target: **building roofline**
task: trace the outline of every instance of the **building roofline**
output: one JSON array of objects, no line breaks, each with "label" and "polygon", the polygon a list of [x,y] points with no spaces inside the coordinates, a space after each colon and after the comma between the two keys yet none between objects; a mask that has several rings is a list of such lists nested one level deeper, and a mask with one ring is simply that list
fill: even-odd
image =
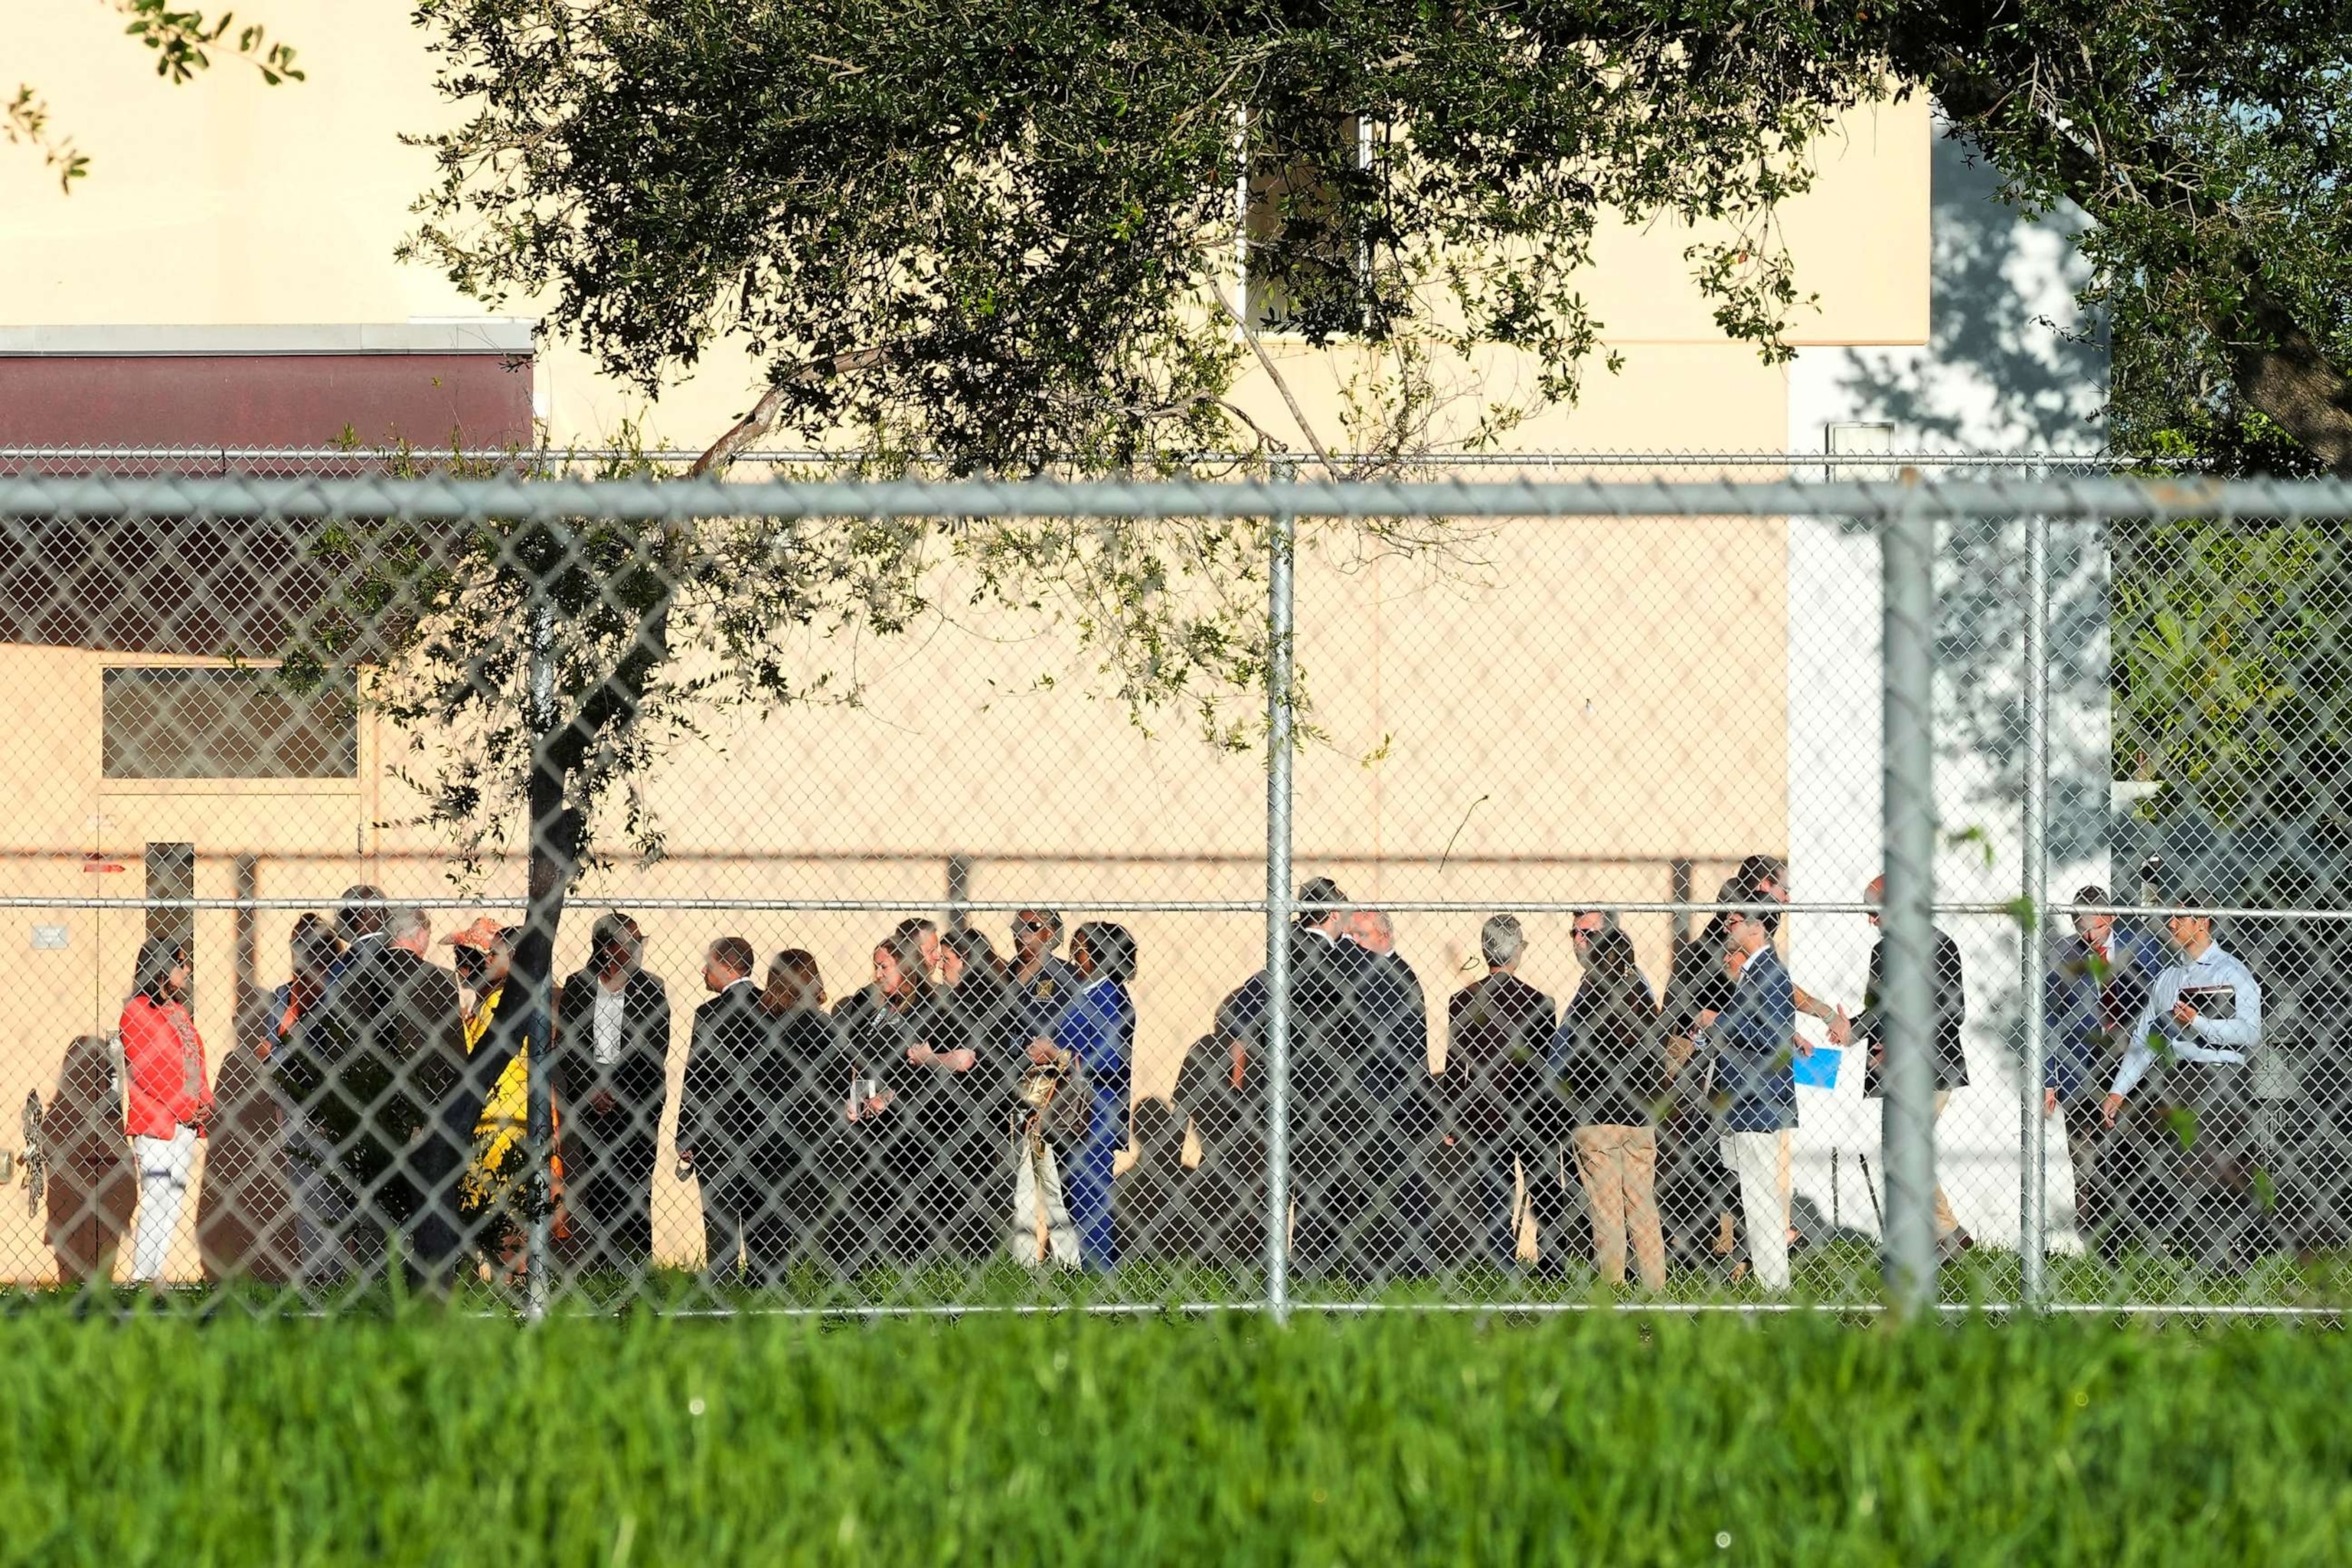
[{"label": "building roofline", "polygon": [[477,318],[387,323],[202,325],[80,325],[0,326],[0,358],[196,357],[414,354],[485,354],[526,358],[534,353],[537,321],[526,318]]}]

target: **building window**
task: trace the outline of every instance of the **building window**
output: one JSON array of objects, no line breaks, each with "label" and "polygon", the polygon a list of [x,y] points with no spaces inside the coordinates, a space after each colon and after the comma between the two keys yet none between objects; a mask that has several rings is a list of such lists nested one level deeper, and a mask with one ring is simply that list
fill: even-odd
[{"label": "building window", "polygon": [[102,677],[102,774],[107,779],[354,779],[357,774],[358,745],[355,709],[347,692],[297,693],[268,668],[108,668]]},{"label": "building window", "polygon": [[1381,337],[1399,303],[1383,296],[1396,285],[1384,197],[1389,148],[1384,132],[1367,118],[1348,115],[1336,124],[1315,115],[1299,121],[1271,115],[1240,122],[1250,172],[1237,193],[1241,223],[1242,307],[1253,330],[1324,341],[1336,337]]}]

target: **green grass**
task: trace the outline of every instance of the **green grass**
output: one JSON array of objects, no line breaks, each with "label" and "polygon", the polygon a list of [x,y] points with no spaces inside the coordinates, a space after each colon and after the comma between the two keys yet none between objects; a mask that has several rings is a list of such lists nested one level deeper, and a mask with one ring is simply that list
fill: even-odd
[{"label": "green grass", "polygon": [[2331,1329],[2143,1329],[2084,1321],[1862,1327],[1818,1314],[1763,1320],[1593,1314],[1517,1321],[1422,1315],[1338,1320],[988,1318],[844,1328],[776,1318],[727,1322],[560,1318],[537,1330],[430,1311],[323,1322],[155,1315],[115,1322],[29,1309],[0,1323],[0,1562],[35,1563],[425,1563],[521,1564],[959,1562],[1924,1563],[2342,1562],[2352,1524],[2352,1356]]},{"label": "green grass", "polygon": [[[1175,1304],[1248,1305],[1263,1299],[1263,1276],[1186,1262],[1134,1259],[1108,1279],[1059,1272],[1039,1276],[1003,1258],[983,1264],[937,1261],[914,1269],[872,1268],[847,1281],[804,1268],[762,1289],[712,1284],[692,1270],[661,1267],[642,1277],[594,1276],[561,1281],[554,1304],[565,1312],[810,1310],[853,1313],[863,1308],[1064,1305],[1090,1300],[1150,1308]],[[2114,1268],[2092,1257],[2053,1257],[2046,1270],[2050,1300],[2055,1304],[2096,1307],[2139,1305],[2176,1309],[2259,1307],[2352,1312],[2352,1259],[2332,1254],[2269,1257],[2243,1273],[2221,1274],[2180,1258],[2133,1253]],[[1497,1305],[1638,1299],[1601,1292],[1588,1272],[1556,1277],[1503,1271],[1483,1261],[1375,1289],[1334,1279],[1296,1279],[1293,1294],[1301,1301]],[[385,1289],[337,1288],[310,1301],[284,1288],[248,1283],[172,1290],[171,1309],[199,1316],[316,1309],[348,1315],[383,1316],[400,1305]],[[1870,1308],[1883,1298],[1878,1251],[1865,1241],[1802,1248],[1792,1255],[1792,1300],[1838,1308]],[[1940,1299],[1953,1306],[2011,1305],[2021,1300],[2021,1262],[2016,1254],[1986,1248],[1965,1255],[1939,1271]],[[1744,1306],[1773,1300],[1751,1280],[1734,1284],[1711,1267],[1671,1269],[1664,1300],[1676,1304]],[[145,1298],[129,1288],[89,1292],[75,1288],[0,1289],[0,1312],[41,1310],[66,1296],[86,1310],[136,1310]],[[511,1316],[522,1306],[518,1289],[468,1279],[462,1282],[455,1303],[467,1310]]]}]

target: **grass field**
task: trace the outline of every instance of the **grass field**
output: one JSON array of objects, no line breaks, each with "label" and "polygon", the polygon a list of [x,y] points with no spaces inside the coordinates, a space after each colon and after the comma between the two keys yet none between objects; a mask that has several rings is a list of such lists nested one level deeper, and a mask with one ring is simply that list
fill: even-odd
[{"label": "grass field", "polygon": [[[988,1264],[940,1262],[915,1269],[876,1268],[847,1281],[803,1268],[762,1289],[717,1286],[696,1271],[664,1267],[640,1277],[602,1276],[562,1279],[556,1290],[559,1311],[646,1310],[699,1313],[712,1309],[855,1311],[870,1309],[1065,1305],[1086,1300],[1150,1309],[1189,1304],[1250,1305],[1263,1299],[1262,1275],[1148,1258],[1129,1261],[1112,1278],[1037,1275],[1003,1258]],[[2184,1259],[2134,1253],[2112,1267],[2094,1258],[2053,1255],[2044,1281],[2053,1305],[2074,1308],[2138,1306],[2186,1310],[2251,1308],[2352,1315],[2352,1259],[2339,1253],[2266,1257],[2244,1272],[2220,1273]],[[1370,1300],[1451,1305],[1576,1304],[1632,1298],[1601,1295],[1589,1271],[1549,1278],[1478,1263],[1377,1289],[1336,1279],[1294,1279],[1294,1295],[1302,1301],[1352,1303]],[[1792,1255],[1792,1300],[1840,1309],[1873,1310],[1884,1295],[1876,1245],[1863,1239],[1807,1247]],[[324,1310],[381,1317],[397,1305],[384,1289],[332,1288],[308,1300],[282,1287],[247,1283],[173,1289],[171,1310],[194,1314]],[[2015,1253],[1985,1247],[1945,1265],[1938,1273],[1939,1298],[1952,1307],[2012,1307],[2023,1299],[2020,1259]],[[1775,1300],[1750,1279],[1730,1284],[1717,1268],[1671,1268],[1663,1300],[1683,1306],[1748,1306]],[[147,1297],[127,1287],[92,1291],[74,1288],[0,1289],[0,1314],[75,1304],[109,1312],[139,1311]],[[464,1310],[509,1315],[521,1308],[518,1289],[464,1280],[454,1304]]]},{"label": "grass field", "polygon": [[390,1321],[89,1320],[34,1310],[0,1322],[0,1558],[21,1563],[446,1563],[517,1564],[992,1562],[2324,1563],[2343,1562],[2352,1527],[2352,1361],[2332,1329],[2143,1329],[2095,1321],[1862,1327],[1813,1314],[1768,1320],[1598,1314],[1533,1321],[1413,1316],[1331,1320],[992,1318],[827,1328],[807,1321],[556,1320],[538,1329],[420,1310]]}]

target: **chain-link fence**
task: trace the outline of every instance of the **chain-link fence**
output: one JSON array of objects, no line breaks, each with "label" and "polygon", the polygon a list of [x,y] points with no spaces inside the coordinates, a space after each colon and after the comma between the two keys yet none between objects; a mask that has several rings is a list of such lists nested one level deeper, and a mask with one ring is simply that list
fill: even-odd
[{"label": "chain-link fence", "polygon": [[26,1112],[8,1155],[28,1204],[0,1217],[0,1269],[24,1288],[345,1310],[420,1290],[492,1307],[887,1311],[1038,1307],[1584,1307],[1608,1292],[1693,1306],[1906,1300],[2270,1311],[2341,1307],[2352,1093],[2336,1047],[2343,912],[2338,530],[2352,490],[2019,474],[1924,480],[1548,478],[1351,483],[1264,477],[1097,483],[316,476],[286,462],[229,478],[80,471],[58,458],[0,481],[11,814],[0,901],[24,935],[0,1086]]},{"label": "chain-link fence", "polygon": [[[2149,461],[2094,452],[2022,452],[1893,449],[1885,441],[1892,426],[1852,426],[1872,437],[1842,443],[1864,449],[1809,452],[1723,450],[1411,451],[1307,453],[1214,452],[1157,454],[1152,471],[1160,477],[1213,479],[1266,472],[1273,466],[1301,479],[1347,479],[1444,477],[1464,479],[1514,478],[1628,480],[1727,478],[1811,481],[1885,479],[1906,471],[1924,477],[2045,478],[2159,471]],[[323,447],[0,447],[0,477],[398,478],[516,474],[536,477],[682,476],[703,454],[659,446],[587,446],[446,450],[355,444]],[[750,448],[732,455],[726,472],[734,480],[900,477],[937,468],[920,454],[825,451],[814,448]]]}]

